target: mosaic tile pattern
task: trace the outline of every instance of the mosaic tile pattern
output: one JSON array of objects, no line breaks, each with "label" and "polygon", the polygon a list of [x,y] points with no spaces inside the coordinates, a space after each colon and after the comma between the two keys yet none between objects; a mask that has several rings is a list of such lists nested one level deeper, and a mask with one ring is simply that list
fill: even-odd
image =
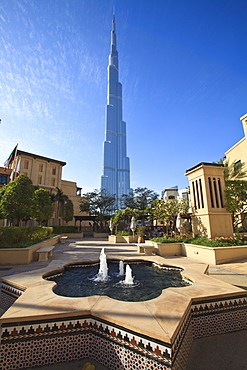
[{"label": "mosaic tile pattern", "polygon": [[191,305],[190,312],[186,315],[185,319],[181,325],[181,327],[172,347],[172,370],[184,370],[191,350],[193,340],[200,338],[219,334],[223,334],[247,329],[247,294],[244,293],[239,296],[235,296],[227,299],[208,300],[199,302],[195,302]]},{"label": "mosaic tile pattern", "polygon": [[[123,370],[128,369],[137,370],[141,369],[152,370],[184,370],[189,356],[194,339],[241,330],[247,328],[247,292],[236,294],[231,297],[214,299],[210,298],[194,302],[188,308],[172,346],[170,344],[155,340],[92,316],[84,316],[67,318],[50,319],[25,322],[21,324],[15,323],[3,323],[1,328],[1,345],[0,358],[1,370],[15,370],[82,359],[87,357],[91,358],[113,370]],[[4,284],[2,293],[6,295],[9,304],[23,293],[22,289]]]},{"label": "mosaic tile pattern", "polygon": [[0,297],[0,308],[6,311],[15,301],[24,291],[24,289],[22,289],[13,285],[2,282],[1,286]]},{"label": "mosaic tile pattern", "polygon": [[171,369],[171,347],[165,343],[154,341],[151,339],[115,326],[109,323],[93,318],[79,318],[71,320],[52,322],[33,322],[33,325],[27,324],[16,326],[11,324],[2,326],[2,342],[3,356],[1,360],[3,365],[3,370],[12,369],[19,369],[27,367],[43,366],[50,363],[70,361],[87,357],[92,358],[106,366],[112,369],[131,369],[166,370]]}]

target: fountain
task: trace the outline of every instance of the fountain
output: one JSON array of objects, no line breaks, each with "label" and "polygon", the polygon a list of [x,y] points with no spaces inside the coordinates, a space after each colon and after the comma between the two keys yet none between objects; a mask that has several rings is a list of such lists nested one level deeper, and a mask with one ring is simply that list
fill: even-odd
[{"label": "fountain", "polygon": [[106,255],[104,251],[104,248],[102,248],[100,255],[100,265],[98,273],[95,279],[95,281],[106,281],[108,278],[108,271]]},{"label": "fountain", "polygon": [[82,263],[67,265],[59,275],[57,272],[46,277],[47,280],[52,280],[56,282],[56,286],[53,292],[59,295],[71,297],[86,297],[96,295],[106,295],[116,300],[138,302],[153,299],[160,295],[163,289],[170,287],[179,287],[191,285],[191,283],[183,279],[180,273],[182,269],[176,268],[171,268],[171,266],[158,265],[148,261],[129,261],[126,265],[126,273],[124,279],[124,262],[113,260],[107,261],[105,252],[103,247],[100,254],[100,263]]},{"label": "fountain", "polygon": [[119,274],[117,275],[122,276],[124,275],[124,263],[125,262],[121,261],[119,263]]},{"label": "fountain", "polygon": [[128,264],[126,266],[126,273],[125,277],[124,284],[133,285],[133,282],[134,278],[132,276],[132,270]]}]

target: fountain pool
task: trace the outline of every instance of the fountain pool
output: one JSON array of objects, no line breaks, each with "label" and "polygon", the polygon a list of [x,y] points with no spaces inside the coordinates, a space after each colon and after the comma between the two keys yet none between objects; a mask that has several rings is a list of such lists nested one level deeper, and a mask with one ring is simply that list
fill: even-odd
[{"label": "fountain pool", "polygon": [[162,290],[171,287],[181,287],[190,285],[190,282],[184,280],[180,273],[182,269],[159,265],[146,261],[128,261],[128,265],[122,261],[111,260],[107,262],[107,267],[108,274],[103,278],[101,272],[107,269],[100,263],[73,264],[66,266],[63,272],[52,275],[46,276],[45,279],[55,281],[57,285],[54,289],[55,294],[68,297],[83,297],[97,295],[105,295],[117,300],[127,301],[131,302],[146,301],[155,298],[161,294]]}]

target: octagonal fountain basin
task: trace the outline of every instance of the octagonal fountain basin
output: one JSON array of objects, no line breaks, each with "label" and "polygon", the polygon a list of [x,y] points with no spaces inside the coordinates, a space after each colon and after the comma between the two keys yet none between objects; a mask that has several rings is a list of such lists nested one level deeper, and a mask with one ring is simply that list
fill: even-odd
[{"label": "octagonal fountain basin", "polygon": [[56,282],[54,293],[61,296],[72,297],[84,297],[96,295],[105,295],[117,300],[132,302],[145,301],[153,299],[157,297],[161,294],[162,290],[171,287],[185,287],[192,284],[189,280],[185,280],[181,274],[182,269],[176,267],[160,265],[146,261],[130,261],[126,262],[113,260],[108,260],[104,270],[101,263],[88,263],[72,264],[65,266],[62,272],[50,273],[43,278]]}]

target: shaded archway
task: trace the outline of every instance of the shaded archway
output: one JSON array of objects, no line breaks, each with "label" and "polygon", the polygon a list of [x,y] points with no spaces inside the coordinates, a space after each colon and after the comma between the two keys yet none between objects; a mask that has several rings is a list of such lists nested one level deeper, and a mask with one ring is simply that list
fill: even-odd
[{"label": "shaded archway", "polygon": [[[79,225],[77,224],[78,220],[80,224],[79,229],[80,231],[84,232],[86,231],[91,232],[95,231],[96,224],[95,220],[96,218],[95,216],[91,216],[87,215],[89,216],[74,216],[75,224],[75,226]],[[89,223],[89,225],[87,226],[82,225],[82,221],[85,221]]]}]

